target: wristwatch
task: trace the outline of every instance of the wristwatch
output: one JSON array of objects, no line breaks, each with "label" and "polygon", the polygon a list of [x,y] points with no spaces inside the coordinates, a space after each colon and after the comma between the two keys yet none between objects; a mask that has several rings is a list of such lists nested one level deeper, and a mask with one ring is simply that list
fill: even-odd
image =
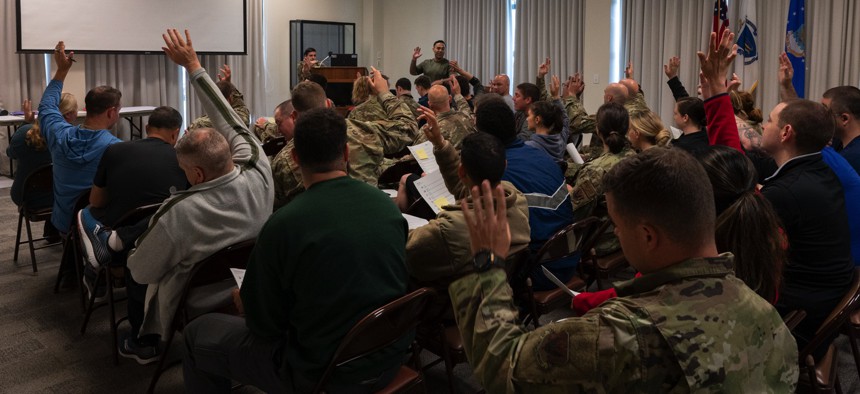
[{"label": "wristwatch", "polygon": [[500,257],[495,255],[490,249],[484,249],[479,251],[474,255],[473,259],[473,263],[476,273],[484,272],[492,268],[504,268],[504,259]]}]

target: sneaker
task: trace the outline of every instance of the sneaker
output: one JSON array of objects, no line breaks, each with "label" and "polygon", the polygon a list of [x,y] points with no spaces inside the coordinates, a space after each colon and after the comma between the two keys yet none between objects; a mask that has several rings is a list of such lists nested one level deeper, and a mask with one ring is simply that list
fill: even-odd
[{"label": "sneaker", "polygon": [[106,286],[103,282],[96,284],[94,283],[96,279],[96,275],[85,268],[84,276],[82,280],[84,286],[87,290],[87,298],[88,300],[93,298],[94,289],[95,287],[95,295],[94,304],[102,303],[106,301]]},{"label": "sneaker", "polygon": [[143,366],[158,361],[159,353],[157,346],[146,346],[140,345],[136,337],[132,333],[128,333],[119,338],[118,350],[119,354],[124,357],[133,359]]},{"label": "sneaker", "polygon": [[108,245],[108,241],[111,231],[107,229],[91,215],[89,208],[84,208],[78,212],[78,228],[82,245],[87,259],[92,266],[97,269],[103,264],[108,264],[111,260],[111,253]]}]

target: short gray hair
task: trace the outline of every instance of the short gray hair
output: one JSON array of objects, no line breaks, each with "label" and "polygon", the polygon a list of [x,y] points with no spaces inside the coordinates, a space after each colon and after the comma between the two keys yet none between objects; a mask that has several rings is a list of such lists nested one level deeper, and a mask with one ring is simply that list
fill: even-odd
[{"label": "short gray hair", "polygon": [[208,179],[223,175],[224,170],[232,161],[230,147],[225,137],[215,130],[211,128],[199,128],[192,130],[188,130],[185,134],[176,144],[175,149],[178,157],[181,157],[190,164],[202,168]]}]

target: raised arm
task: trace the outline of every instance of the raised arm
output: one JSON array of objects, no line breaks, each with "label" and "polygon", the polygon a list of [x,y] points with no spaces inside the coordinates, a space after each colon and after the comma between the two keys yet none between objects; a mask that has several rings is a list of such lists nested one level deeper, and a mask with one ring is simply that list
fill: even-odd
[{"label": "raised arm", "polygon": [[39,106],[39,120],[42,134],[50,147],[54,142],[54,131],[58,129],[55,125],[61,124],[68,125],[60,112],[59,107],[63,87],[63,83],[74,61],[74,52],[65,53],[65,45],[63,41],[59,41],[54,50],[53,59],[57,65],[57,69],[52,79],[46,88]]},{"label": "raised arm", "polygon": [[451,70],[461,75],[467,79],[472,87],[473,96],[477,96],[486,92],[483,85],[480,80],[470,73],[461,67],[459,65],[458,61],[452,59],[449,63]]},{"label": "raised arm", "polygon": [[421,114],[418,119],[428,122],[422,129],[429,141],[433,144],[435,157],[447,189],[453,195],[458,199],[465,198],[467,191],[464,186],[457,173],[460,163],[459,156],[451,143],[446,140],[442,134],[436,118],[436,114],[431,109],[422,106],[418,108]]},{"label": "raised arm", "polygon": [[230,145],[234,163],[241,165],[243,169],[254,168],[262,172],[271,172],[267,157],[263,154],[260,143],[221,94],[216,85],[202,67],[195,51],[187,29],[184,40],[176,29],[170,29],[163,37],[166,46],[162,48],[170,59],[187,70],[191,81],[200,98],[205,111],[210,118],[216,130],[224,136]]},{"label": "raised arm", "polygon": [[421,56],[422,56],[420,47],[416,47],[414,50],[411,60],[410,67],[409,71],[411,75],[420,75],[423,71],[418,68],[417,63],[417,59]]},{"label": "raised arm", "polygon": [[681,98],[688,97],[690,96],[684,87],[678,76],[680,65],[680,58],[673,56],[668,61],[663,67],[664,72],[668,79],[667,83],[676,101]]},{"label": "raised arm", "polygon": [[402,150],[412,142],[418,130],[417,123],[409,107],[390,93],[387,81],[382,77],[382,73],[371,66],[371,75],[368,76],[372,94],[376,95],[386,114],[387,120],[375,122],[364,122],[367,126],[373,128],[373,132],[379,136],[385,154],[393,154]]},{"label": "raised arm", "polygon": [[780,102],[784,102],[789,100],[799,98],[793,84],[793,77],[794,73],[793,66],[788,58],[787,54],[783,52],[779,57],[779,65],[778,78]]},{"label": "raised arm", "polygon": [[705,104],[709,142],[712,145],[723,145],[731,147],[743,152],[740,142],[736,123],[730,100],[727,93],[726,77],[729,65],[731,65],[737,55],[737,45],[733,45],[735,35],[727,29],[718,40],[716,33],[712,33],[709,42],[709,49],[706,55],[701,51],[697,53],[701,65],[700,79],[702,86],[702,94]]}]

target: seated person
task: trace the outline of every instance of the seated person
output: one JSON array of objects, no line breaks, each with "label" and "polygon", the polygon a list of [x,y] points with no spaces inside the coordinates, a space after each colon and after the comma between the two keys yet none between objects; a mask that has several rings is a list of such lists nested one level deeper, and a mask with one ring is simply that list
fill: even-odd
[{"label": "seated person", "polygon": [[147,285],[142,324],[138,332],[132,332],[120,340],[119,351],[123,356],[133,358],[143,364],[157,361],[159,337],[168,335],[187,278],[197,262],[226,247],[255,237],[272,211],[273,183],[269,163],[258,141],[218,91],[214,83],[202,68],[186,31],[187,42],[175,29],[164,35],[166,53],[171,60],[185,68],[189,74],[189,79],[215,127],[190,130],[175,145],[177,160],[191,186],[186,190],[172,193],[149,222],[147,230],[137,239],[135,247],[128,256],[128,267],[133,282]]},{"label": "seated person", "polygon": [[[439,127],[444,138],[453,145],[455,150],[459,150],[463,139],[475,131],[475,127],[470,117],[460,111],[452,109],[450,103],[452,98],[447,85],[438,84],[431,87],[428,93],[429,107],[435,114]],[[415,145],[428,141],[425,133],[420,133],[414,141]]]},{"label": "seated person", "polygon": [[640,111],[630,116],[630,126],[627,133],[627,138],[635,150],[640,152],[655,147],[666,147],[672,137],[671,133],[666,129],[658,115],[650,111]]},{"label": "seated person", "polygon": [[[17,166],[10,194],[12,200],[18,207],[24,203],[23,196],[24,192],[23,188],[25,179],[40,167],[52,163],[51,154],[48,150],[46,142],[41,133],[39,122],[32,109],[30,100],[24,100],[23,107],[26,124],[19,127],[11,137],[6,152],[8,158],[16,160]],[[63,93],[60,100],[59,109],[65,121],[71,124],[77,119],[78,104],[75,97],[69,93]],[[30,208],[50,207],[53,205],[53,192],[49,192],[42,195],[31,196],[31,200],[26,202]],[[50,219],[45,222],[43,236],[53,242],[59,240],[58,230],[54,227]]]},{"label": "seated person", "polygon": [[[349,171],[351,177],[375,186],[381,172],[381,164],[385,155],[399,152],[411,143],[417,130],[417,123],[408,108],[388,92],[387,82],[379,75],[379,81],[371,81],[371,89],[376,93],[375,100],[379,100],[386,112],[386,118],[378,121],[364,122],[347,119],[347,136],[351,151]],[[290,163],[284,158],[279,160],[276,156],[276,161],[285,165],[274,168],[277,193],[276,208],[288,203],[292,197],[304,190],[301,174],[296,163]],[[289,116],[295,121],[304,111],[329,105],[324,92],[320,86],[312,82],[302,82],[293,89],[291,96],[294,110]],[[280,154],[288,154],[289,150],[285,147]]]},{"label": "seated person", "polygon": [[703,101],[699,98],[683,97],[677,100],[673,110],[673,120],[676,126],[681,130],[682,134],[677,138],[671,141],[672,146],[682,149],[694,155],[694,156],[707,150],[709,145],[707,132],[703,129],[707,123]]},{"label": "seated person", "polygon": [[370,121],[379,121],[387,118],[386,112],[377,99],[375,94],[371,94],[371,90],[367,78],[357,75],[356,79],[353,83],[352,98],[352,102],[354,106],[348,115],[348,119],[365,122]]},{"label": "seated person", "polygon": [[[482,195],[473,187],[474,211],[465,207],[476,271],[452,283],[449,290],[466,353],[478,379],[489,392],[625,392],[633,389],[645,392],[794,392],[799,373],[797,348],[790,332],[772,306],[732,274],[732,254],[718,254],[714,236],[714,201],[706,173],[689,154],[678,150],[652,149],[622,161],[610,170],[605,179],[608,206],[628,261],[644,275],[616,286],[619,297],[607,301],[584,316],[564,319],[529,331],[516,323],[517,314],[503,268],[511,240],[500,186],[493,191],[484,181]],[[497,196],[494,210],[491,193]]]},{"label": "seated person", "polygon": [[[608,219],[603,192],[603,177],[612,168],[626,157],[634,154],[632,150],[627,149],[625,136],[629,127],[629,116],[625,107],[614,102],[610,102],[602,105],[597,112],[596,121],[597,136],[602,146],[602,154],[582,166],[575,176],[575,181],[570,193],[574,219],[578,221],[593,216],[603,219]],[[604,256],[620,250],[620,245],[611,225],[601,237],[594,248],[598,256]]]},{"label": "seated person", "polygon": [[395,88],[396,95],[398,99],[399,99],[409,107],[413,114],[416,118],[420,115],[418,112],[418,104],[412,95],[412,85],[411,81],[407,78],[401,78],[396,81]]},{"label": "seated person", "polygon": [[415,89],[418,93],[419,97],[417,101],[419,106],[423,106],[428,107],[429,103],[428,92],[431,86],[432,82],[428,76],[424,75],[419,75],[414,81]]},{"label": "seated person", "polygon": [[[551,157],[539,149],[527,145],[517,137],[513,114],[502,99],[496,95],[483,95],[476,106],[476,128],[497,137],[504,144],[507,166],[501,180],[509,182],[525,195],[529,206],[530,248],[535,254],[551,236],[573,222],[573,213],[570,207],[570,199],[564,177],[560,168]],[[578,255],[573,257],[546,264],[546,267],[562,281],[567,281],[575,274],[579,259]],[[540,291],[556,288],[538,268],[532,275],[534,289]],[[455,197],[465,198],[465,190],[462,186],[453,190],[449,189]]]},{"label": "seated person", "polygon": [[283,136],[286,139],[285,142],[289,142],[292,138],[291,131],[289,138],[282,131],[283,123],[285,119],[290,119],[289,116],[293,109],[291,102],[291,100],[287,100],[277,105],[273,115],[274,123],[268,121],[268,119],[261,117],[256,120],[253,131],[259,140],[264,144],[269,141]]},{"label": "seated person", "polygon": [[101,86],[91,89],[85,97],[86,117],[82,125],[76,126],[69,123],[64,116],[59,106],[64,81],[73,63],[74,52],[66,53],[64,44],[61,40],[56,46],[53,57],[57,67],[54,77],[46,88],[39,106],[39,116],[42,134],[51,153],[53,164],[54,192],[54,202],[51,222],[63,235],[72,229],[73,209],[76,201],[82,193],[91,187],[99,162],[104,151],[109,145],[120,142],[110,130],[120,118],[121,92],[109,86]]},{"label": "seated person", "polygon": [[[505,191],[508,220],[511,226],[512,249],[514,253],[527,247],[530,240],[527,203],[525,197],[510,182],[500,180],[505,170],[505,151],[499,140],[487,133],[474,133],[465,137],[459,156],[451,143],[443,136],[434,114],[423,107],[421,118],[428,119],[428,126],[423,130],[434,146],[434,153],[439,169],[448,185],[460,184],[468,189],[486,179],[493,185],[501,184]],[[443,207],[441,212],[427,224],[410,231],[406,246],[406,262],[411,276],[419,286],[432,286],[445,293],[451,280],[472,270],[467,227],[460,205],[455,203]],[[450,310],[450,300],[440,295],[438,305],[441,312]],[[398,196],[407,193],[403,187],[398,192]],[[467,194],[464,199],[470,200]]]},{"label": "seated person", "polygon": [[[229,66],[224,64],[217,76],[219,80],[216,85],[223,96],[238,115],[244,124],[249,124],[250,118],[250,112],[244,101],[244,97],[240,91],[231,82],[231,70]],[[194,120],[188,128],[188,130],[205,127],[209,128],[213,127],[212,120],[205,114]]]},{"label": "seated person", "polygon": [[[174,192],[186,189],[188,181],[177,161],[175,146],[182,123],[182,116],[175,108],[164,106],[154,109],[145,128],[147,138],[115,144],[106,149],[99,163],[90,193],[89,206],[78,212],[78,228],[82,245],[89,264],[84,271],[84,286],[92,293],[99,284],[93,283],[96,278],[96,268],[107,263],[123,272],[126,264],[126,257],[138,237],[146,230],[149,218],[140,220],[136,224],[115,228],[119,219],[135,208],[161,203]],[[128,280],[127,284],[129,299],[129,320],[135,333],[140,325],[146,288]],[[103,290],[97,290],[97,301],[104,294]],[[105,226],[116,230],[107,230]]]},{"label": "seated person", "polygon": [[[191,322],[184,330],[186,345],[184,376],[186,391],[194,393],[229,392],[232,379],[272,393],[311,391],[343,338],[353,325],[371,311],[406,294],[408,274],[403,260],[407,228],[406,221],[384,193],[347,175],[349,151],[346,122],[332,110],[320,106],[303,113],[296,122],[293,155],[301,167],[306,190],[291,203],[274,213],[264,224],[249,262],[237,305],[244,309],[245,317],[208,313]],[[373,392],[386,386],[398,371],[413,336],[407,335],[384,349],[335,369],[325,392]]]},{"label": "seated person", "polygon": [[565,156],[567,140],[562,132],[564,126],[563,122],[566,115],[563,108],[547,101],[538,101],[530,105],[528,109],[527,122],[528,130],[533,133],[528,141],[525,142],[527,145],[541,149],[556,161],[559,162],[563,161]]}]

